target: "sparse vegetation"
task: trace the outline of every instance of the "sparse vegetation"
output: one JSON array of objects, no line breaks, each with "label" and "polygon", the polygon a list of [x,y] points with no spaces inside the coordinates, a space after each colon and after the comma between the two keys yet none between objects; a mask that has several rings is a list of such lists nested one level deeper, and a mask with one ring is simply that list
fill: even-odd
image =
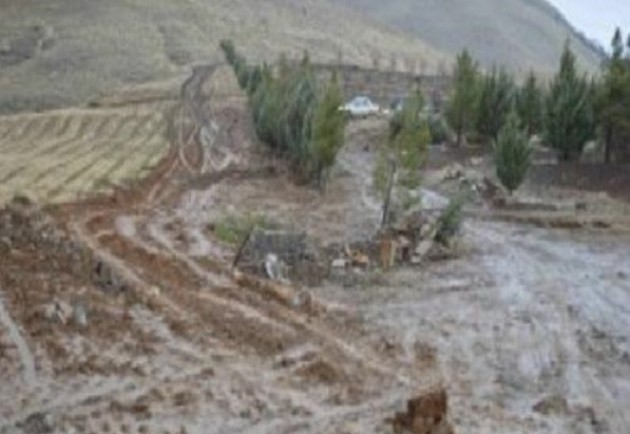
[{"label": "sparse vegetation", "polygon": [[513,110],[508,116],[505,124],[499,133],[494,146],[496,171],[497,176],[503,185],[508,191],[511,194],[521,185],[525,178],[530,167],[532,150],[529,144],[526,132],[521,128],[519,118]]},{"label": "sparse vegetation", "polygon": [[477,62],[475,62],[468,51],[465,50],[457,56],[456,64],[453,73],[453,90],[446,109],[446,115],[450,125],[454,129],[457,139],[457,146],[461,145],[466,134],[470,131],[473,126],[477,113],[479,89],[479,67]]},{"label": "sparse vegetation", "polygon": [[253,228],[270,229],[276,228],[277,224],[264,215],[247,213],[240,215],[227,215],[222,217],[213,225],[212,230],[215,236],[221,241],[230,245],[235,246],[242,242],[242,241]]},{"label": "sparse vegetation", "polygon": [[463,218],[463,207],[467,198],[462,193],[449,201],[449,203],[440,216],[437,223],[437,229],[435,237],[435,241],[439,244],[446,247],[450,246],[453,240],[459,233],[461,229]]}]

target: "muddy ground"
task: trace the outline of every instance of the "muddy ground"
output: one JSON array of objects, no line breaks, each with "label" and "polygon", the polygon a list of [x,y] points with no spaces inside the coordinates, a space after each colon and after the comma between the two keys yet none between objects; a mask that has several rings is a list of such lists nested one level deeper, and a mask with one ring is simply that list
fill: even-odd
[{"label": "muddy ground", "polygon": [[[148,179],[113,196],[42,210],[25,203],[14,203],[0,213],[0,433],[382,433],[405,432],[428,433],[626,433],[630,428],[630,296],[630,239],[626,204],[603,196],[529,185],[517,201],[497,209],[481,199],[469,206],[461,240],[452,258],[384,271],[348,271],[354,279],[332,277],[316,287],[276,283],[231,268],[236,248],[221,241],[212,228],[225,214],[261,213],[288,228],[304,230],[316,245],[349,243],[372,237],[380,222],[380,204],[369,187],[376,146],[381,142],[387,123],[376,118],[349,124],[346,144],[325,195],[295,184],[281,162],[269,155],[255,142],[243,97],[211,90],[235,85],[213,69],[200,69],[189,83],[192,94],[175,114],[173,150]],[[462,182],[444,172],[451,160],[448,152],[436,149],[425,177],[425,207],[439,207]],[[459,158],[465,170],[483,177],[488,162]]]}]

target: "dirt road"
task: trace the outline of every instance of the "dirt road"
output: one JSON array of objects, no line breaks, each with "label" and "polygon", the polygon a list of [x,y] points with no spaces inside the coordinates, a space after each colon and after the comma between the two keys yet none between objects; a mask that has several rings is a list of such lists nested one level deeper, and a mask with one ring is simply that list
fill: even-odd
[{"label": "dirt road", "polygon": [[568,232],[555,232],[501,223],[469,221],[466,226],[466,241],[472,250],[457,260],[436,264],[425,270],[401,270],[389,278],[386,286],[355,290],[340,297],[338,288],[330,289],[329,296],[354,305],[374,330],[385,331],[410,353],[420,344],[436,348],[439,368],[446,380],[456,426],[460,432],[475,433],[501,432],[578,433],[626,433],[630,424],[627,409],[630,405],[630,283],[625,270],[630,270],[629,239],[602,234],[575,234]]}]

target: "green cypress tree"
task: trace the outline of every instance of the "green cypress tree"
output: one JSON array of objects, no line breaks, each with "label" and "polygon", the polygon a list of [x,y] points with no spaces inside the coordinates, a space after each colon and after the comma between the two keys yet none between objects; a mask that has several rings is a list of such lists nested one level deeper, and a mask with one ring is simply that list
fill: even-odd
[{"label": "green cypress tree", "polygon": [[306,174],[309,161],[312,120],[319,92],[315,75],[307,57],[305,57],[299,66],[291,71],[287,80],[280,80],[281,94],[283,98],[283,109],[280,120],[282,128],[280,141],[285,146],[292,164],[302,174]]},{"label": "green cypress tree", "polygon": [[453,73],[453,89],[446,110],[446,116],[450,125],[454,130],[457,136],[457,146],[461,145],[464,137],[471,129],[477,116],[479,89],[479,68],[478,63],[474,61],[468,51],[465,50],[457,56],[456,63]]},{"label": "green cypress tree", "polygon": [[542,91],[538,85],[536,76],[532,70],[528,76],[524,84],[519,90],[517,98],[517,111],[529,136],[539,133],[542,127],[543,111],[543,95]]},{"label": "green cypress tree", "polygon": [[516,91],[513,80],[503,68],[498,72],[494,67],[492,72],[484,77],[482,81],[481,88],[478,111],[477,124],[477,131],[483,138],[495,140],[507,117],[514,103]]},{"label": "green cypress tree", "polygon": [[344,118],[339,108],[343,103],[343,95],[335,75],[328,84],[326,88],[323,96],[317,105],[313,119],[311,149],[314,177],[319,184],[320,189],[324,189],[329,175],[329,170],[335,164],[336,157],[344,142],[344,131],[345,123]]},{"label": "green cypress tree", "polygon": [[611,56],[604,65],[603,80],[598,89],[597,98],[597,118],[601,125],[605,151],[605,162],[611,162],[614,154],[619,154],[616,158],[621,159],[626,152],[623,146],[630,142],[630,64],[624,56],[625,49],[621,31],[618,27],[613,38]]},{"label": "green cypress tree", "polygon": [[575,57],[567,42],[561,61],[560,68],[551,85],[546,101],[546,110],[544,128],[544,135],[546,143],[558,152],[560,159],[566,161],[580,156],[586,143],[594,137],[595,129],[593,101],[593,96],[586,79],[577,75]]},{"label": "green cypress tree", "polygon": [[421,92],[417,91],[406,100],[400,115],[400,126],[390,137],[389,146],[382,148],[373,175],[375,189],[384,200],[382,226],[389,224],[393,190],[399,187],[398,191],[401,196],[398,200],[403,206],[411,206],[413,201],[408,194],[410,189],[415,189],[419,186],[420,180],[419,169],[424,159],[430,139],[430,132],[428,122],[422,115],[424,100]]},{"label": "green cypress tree", "polygon": [[532,150],[529,144],[526,132],[521,128],[519,119],[515,111],[511,111],[507,118],[506,122],[499,134],[494,146],[496,174],[504,187],[512,194],[523,182],[530,167]]}]

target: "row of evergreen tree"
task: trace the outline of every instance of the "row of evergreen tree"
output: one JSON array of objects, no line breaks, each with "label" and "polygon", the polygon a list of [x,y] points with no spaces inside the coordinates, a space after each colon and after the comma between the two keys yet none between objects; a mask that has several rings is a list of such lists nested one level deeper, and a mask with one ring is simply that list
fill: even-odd
[{"label": "row of evergreen tree", "polygon": [[345,122],[344,117],[339,108],[343,103],[342,93],[335,76],[324,87],[318,83],[307,53],[299,64],[291,65],[285,60],[281,60],[275,69],[268,65],[249,65],[246,59],[237,52],[231,41],[221,41],[221,47],[229,64],[233,67],[240,86],[247,92],[256,132],[259,139],[280,155],[287,158],[299,181],[316,183],[320,188],[324,187],[339,150],[343,146]]},{"label": "row of evergreen tree", "polygon": [[457,137],[457,143],[461,144],[465,137],[472,137],[484,141],[496,141],[510,114],[514,113],[528,136],[539,135],[545,144],[555,149],[562,160],[578,159],[588,141],[597,139],[604,143],[606,161],[627,161],[630,156],[630,37],[625,47],[621,31],[617,30],[613,40],[611,57],[604,62],[602,75],[595,79],[578,73],[575,56],[567,43],[561,59],[559,70],[548,86],[542,86],[532,71],[521,86],[516,85],[515,80],[504,70],[492,69],[488,74],[481,74],[479,65],[465,49],[458,57],[453,75],[453,89],[446,111],[446,116]]}]

